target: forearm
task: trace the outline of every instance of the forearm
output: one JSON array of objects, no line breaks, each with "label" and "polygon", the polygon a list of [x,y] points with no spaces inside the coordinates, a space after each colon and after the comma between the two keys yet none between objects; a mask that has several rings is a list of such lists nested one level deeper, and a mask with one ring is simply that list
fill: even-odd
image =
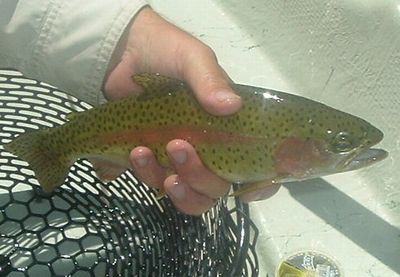
[{"label": "forearm", "polygon": [[40,6],[36,1],[21,0],[19,1],[7,1],[1,4],[0,35],[0,67],[12,67],[20,70],[26,75],[52,84],[92,104],[97,104],[102,96],[101,90],[106,73],[117,45],[129,24],[135,15],[146,3],[142,0],[128,1],[124,0],[114,1],[90,1],[84,2],[75,0],[69,1],[40,1]]}]

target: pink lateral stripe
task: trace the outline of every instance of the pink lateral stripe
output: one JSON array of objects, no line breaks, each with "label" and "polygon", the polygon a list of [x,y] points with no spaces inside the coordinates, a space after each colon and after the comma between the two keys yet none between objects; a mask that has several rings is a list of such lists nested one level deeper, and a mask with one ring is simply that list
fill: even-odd
[{"label": "pink lateral stripe", "polygon": [[194,144],[200,144],[204,143],[213,144],[220,143],[227,144],[231,144],[254,143],[263,141],[265,138],[252,136],[242,134],[230,133],[222,131],[210,129],[204,129],[179,126],[173,126],[175,127],[157,128],[150,128],[137,131],[129,130],[125,130],[113,133],[108,133],[101,137],[101,140],[106,144],[132,142],[138,145],[150,145],[160,143],[166,143],[174,139],[182,139]]}]

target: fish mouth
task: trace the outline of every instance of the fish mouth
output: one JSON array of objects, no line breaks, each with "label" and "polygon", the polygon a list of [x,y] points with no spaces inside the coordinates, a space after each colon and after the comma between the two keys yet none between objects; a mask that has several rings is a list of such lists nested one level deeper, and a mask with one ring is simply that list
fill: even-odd
[{"label": "fish mouth", "polygon": [[382,149],[373,148],[369,148],[357,153],[346,162],[344,167],[342,171],[349,171],[354,170],[371,165],[384,159],[388,156],[388,152]]}]

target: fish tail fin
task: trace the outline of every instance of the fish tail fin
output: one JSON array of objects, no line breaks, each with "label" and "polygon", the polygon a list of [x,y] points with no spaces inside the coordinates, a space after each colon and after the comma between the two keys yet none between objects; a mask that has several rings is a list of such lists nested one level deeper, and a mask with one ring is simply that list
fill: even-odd
[{"label": "fish tail fin", "polygon": [[30,167],[34,172],[37,179],[44,191],[49,192],[53,191],[57,187],[61,185],[69,171],[70,164],[66,161],[62,161],[56,151],[54,144],[48,143],[48,135],[47,130],[43,130],[41,131],[35,131],[23,134],[4,146],[4,149],[29,163]]}]

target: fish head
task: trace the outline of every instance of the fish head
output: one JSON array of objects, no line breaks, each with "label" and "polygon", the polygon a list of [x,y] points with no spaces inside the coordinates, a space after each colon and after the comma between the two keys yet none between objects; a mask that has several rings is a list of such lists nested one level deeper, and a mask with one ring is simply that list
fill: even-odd
[{"label": "fish head", "polygon": [[384,159],[388,154],[385,150],[381,149],[371,148],[383,139],[383,134],[380,130],[361,118],[342,112],[332,109],[326,109],[326,105],[324,111],[326,114],[322,117],[320,112],[318,117],[314,117],[310,116],[305,123],[303,121],[302,127],[281,141],[275,155],[276,161],[276,169],[281,179],[276,181],[282,182],[308,179],[318,177],[359,169],[373,164]]},{"label": "fish head", "polygon": [[[383,132],[366,121],[354,116],[350,116],[347,120],[349,121],[345,130],[336,130],[336,132],[328,135],[328,146],[326,150],[331,158],[334,169],[338,172],[342,172],[354,170],[368,166],[382,160],[388,156],[388,152],[382,149],[372,148],[372,147],[380,142],[384,136]],[[326,130],[328,132],[333,130]]]}]

